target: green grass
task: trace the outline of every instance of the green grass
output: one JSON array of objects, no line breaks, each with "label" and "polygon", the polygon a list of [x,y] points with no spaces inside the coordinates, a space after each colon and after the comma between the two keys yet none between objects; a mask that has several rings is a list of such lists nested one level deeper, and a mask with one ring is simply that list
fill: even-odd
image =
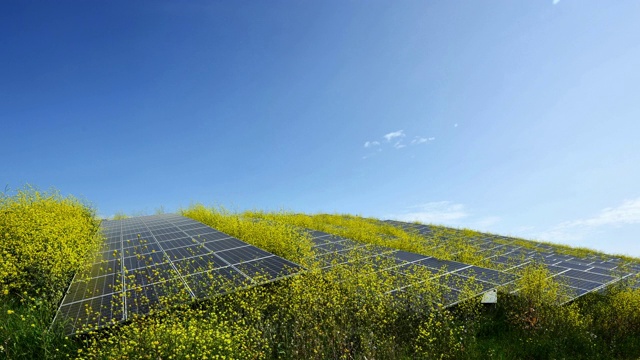
[{"label": "green grass", "polygon": [[[590,294],[563,306],[561,287],[551,279],[545,269],[534,265],[521,268],[516,286],[520,290],[517,296],[501,292],[496,306],[481,305],[476,297],[447,309],[441,305],[444,290],[424,274],[417,273],[405,281],[413,285],[400,295],[388,293],[403,280],[391,271],[376,271],[378,260],[359,259],[356,266],[337,266],[325,271],[313,259],[310,238],[302,228],[321,230],[355,240],[498,269],[503,267],[481,258],[472,240],[484,235],[474,231],[436,227],[432,236],[427,238],[360,216],[253,211],[240,213],[197,205],[182,210],[182,214],[306,267],[304,273],[277,282],[220,295],[220,289],[228,285],[221,278],[218,286],[212,286],[209,300],[189,303],[168,298],[148,316],[136,318],[127,323],[73,338],[66,338],[59,327],[49,328],[56,307],[73,273],[87,258],[96,242],[94,210],[72,198],[28,189],[19,194],[2,197],[0,228],[2,250],[24,245],[23,249],[6,250],[1,267],[12,277],[2,283],[5,290],[0,295],[0,356],[11,359],[62,358],[110,359],[114,358],[181,359],[508,359],[624,359],[640,357],[640,291],[617,285],[602,293]],[[46,248],[54,259],[24,263],[14,254],[30,252],[32,257],[43,260],[44,238],[58,239],[61,245]],[[563,252],[575,254],[594,254],[589,250],[558,247]],[[524,246],[536,246],[533,242],[517,239]],[[74,242],[75,250],[70,253],[66,242]],[[73,239],[64,238],[66,233],[74,234]],[[18,289],[13,279],[24,284]]]}]

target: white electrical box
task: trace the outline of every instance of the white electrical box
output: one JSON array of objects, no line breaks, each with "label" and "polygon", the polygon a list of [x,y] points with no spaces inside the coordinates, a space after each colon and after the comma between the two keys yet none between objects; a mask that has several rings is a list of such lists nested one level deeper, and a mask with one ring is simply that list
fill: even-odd
[{"label": "white electrical box", "polygon": [[497,302],[497,291],[496,289],[492,289],[484,294],[481,302],[485,304],[496,304]]}]

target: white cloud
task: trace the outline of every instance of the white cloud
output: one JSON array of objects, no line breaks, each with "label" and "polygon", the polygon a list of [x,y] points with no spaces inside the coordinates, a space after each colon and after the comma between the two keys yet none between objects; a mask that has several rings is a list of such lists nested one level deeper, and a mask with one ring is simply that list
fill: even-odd
[{"label": "white cloud", "polygon": [[387,217],[403,221],[419,221],[425,223],[452,223],[469,216],[465,209],[464,205],[452,203],[448,201],[441,201],[439,202],[431,202],[412,207],[413,211],[402,214],[390,215]]},{"label": "white cloud", "polygon": [[410,145],[417,145],[421,144],[426,143],[429,141],[431,141],[435,140],[435,137],[428,137],[430,138],[420,137],[416,136],[410,143]]},{"label": "white cloud", "polygon": [[[373,152],[372,148],[376,148],[378,152],[382,151],[382,148],[387,147],[392,147],[396,149],[401,149],[409,146],[413,146],[423,144],[435,140],[435,137],[426,137],[416,136],[410,141],[405,142],[405,137],[407,136],[403,130],[393,131],[382,136],[383,140],[377,141],[365,141],[363,147],[372,150]],[[372,153],[364,156],[363,155],[363,159],[367,159],[376,153]]]},{"label": "white cloud", "polygon": [[457,122],[456,124],[455,122],[454,127],[458,127],[459,126]]},{"label": "white cloud", "polygon": [[592,227],[608,225],[620,226],[627,224],[640,224],[640,197],[632,200],[625,200],[620,206],[613,208],[609,207],[601,210],[599,215],[591,218],[573,221],[566,224],[568,226],[588,226]]},{"label": "white cloud", "polygon": [[477,216],[470,212],[464,204],[449,202],[451,201],[440,201],[436,202],[430,202],[408,208],[404,213],[383,216],[386,218],[410,222],[417,221],[428,224],[436,224],[448,226],[469,228],[480,231],[495,232],[495,225],[503,220],[497,216],[485,216],[483,217]]},{"label": "white cloud", "polygon": [[561,0],[553,0],[553,5],[557,5],[560,1]]},{"label": "white cloud", "polygon": [[400,138],[405,137],[404,130],[401,130],[393,132],[387,134],[383,136],[386,140],[388,142],[395,138]]},{"label": "white cloud", "polygon": [[544,232],[537,234],[537,237],[543,240],[566,242],[577,242],[584,239],[589,234],[598,231],[599,228],[609,226],[620,227],[624,225],[636,224],[640,224],[640,198],[626,200],[620,205],[616,207],[603,208],[598,215],[588,218],[564,222],[559,224]]}]

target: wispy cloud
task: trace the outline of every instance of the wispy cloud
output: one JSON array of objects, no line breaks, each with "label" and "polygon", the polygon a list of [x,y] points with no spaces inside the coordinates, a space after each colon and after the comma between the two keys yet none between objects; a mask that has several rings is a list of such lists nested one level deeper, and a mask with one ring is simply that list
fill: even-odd
[{"label": "wispy cloud", "polygon": [[430,138],[420,137],[416,136],[412,141],[411,139],[410,145],[417,145],[429,142],[430,141],[434,141],[435,139],[435,137],[428,137]]},{"label": "wispy cloud", "polygon": [[380,141],[375,140],[365,141],[363,147],[372,150],[376,147],[375,151],[363,156],[363,160],[369,158],[375,155],[376,153],[381,152],[383,147],[390,147],[397,150],[411,146],[415,146],[428,143],[435,140],[435,137],[429,137],[415,136],[412,140],[408,141],[404,140],[407,136],[403,130],[400,130],[392,132],[386,134],[381,137]]},{"label": "wispy cloud", "polygon": [[383,136],[386,140],[388,142],[396,138],[401,138],[407,136],[404,134],[404,130],[399,130],[394,132],[388,133]]},{"label": "wispy cloud", "polygon": [[557,5],[560,1],[561,0],[553,0],[553,5]]},{"label": "wispy cloud", "polygon": [[597,216],[590,218],[573,221],[568,223],[569,226],[592,226],[590,227],[598,226],[611,225],[618,226],[628,224],[640,224],[640,197],[638,198],[629,200],[625,200],[622,204],[616,207],[603,208]]},{"label": "wispy cloud", "polygon": [[592,217],[563,222],[546,231],[537,234],[537,237],[543,240],[566,242],[575,242],[584,239],[587,235],[607,226],[620,227],[625,225],[640,224],[640,196],[639,198],[626,200],[620,205],[616,207],[610,207],[602,209],[598,214]]},{"label": "wispy cloud", "polygon": [[465,227],[482,231],[495,231],[494,226],[503,220],[497,216],[478,216],[469,211],[464,204],[447,201],[437,201],[435,202],[430,202],[410,207],[404,212],[396,214],[386,215],[386,218],[410,222],[417,221],[428,224],[430,223],[458,227]]},{"label": "wispy cloud", "polygon": [[456,123],[452,126],[457,127],[460,125],[457,123]]},{"label": "wispy cloud", "polygon": [[451,223],[467,217],[468,215],[463,204],[458,204],[447,201],[441,201],[437,202],[431,202],[411,207],[409,212],[398,214],[390,215],[387,217],[403,221],[419,221],[425,223]]}]

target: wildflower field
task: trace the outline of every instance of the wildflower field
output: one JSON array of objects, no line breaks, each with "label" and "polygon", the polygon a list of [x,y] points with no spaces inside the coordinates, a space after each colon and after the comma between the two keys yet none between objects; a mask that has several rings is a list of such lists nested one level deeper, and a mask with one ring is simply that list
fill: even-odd
[{"label": "wildflower field", "polygon": [[[365,243],[379,245],[500,270],[505,266],[484,259],[470,240],[480,234],[474,231],[436,227],[429,238],[360,216],[250,211],[239,213],[197,204],[181,211],[182,215],[204,223],[232,236],[304,266],[308,270],[283,280],[220,295],[219,289],[212,289],[209,299],[190,303],[169,297],[149,315],[98,331],[67,338],[59,326],[50,326],[57,307],[75,272],[84,267],[101,243],[100,222],[91,206],[72,197],[65,197],[55,191],[43,192],[29,187],[0,197],[0,358],[19,359],[75,358],[88,359],[499,359],[636,359],[640,357],[640,290],[634,290],[621,284],[562,305],[562,288],[550,278],[546,268],[534,264],[518,270],[517,295],[500,292],[498,304],[487,306],[474,297],[447,309],[441,304],[442,289],[417,272],[408,280],[414,284],[401,294],[388,292],[400,281],[390,272],[377,271],[376,264],[363,260],[355,266],[338,266],[322,269],[315,259],[307,228],[322,231]],[[557,247],[558,252],[584,254],[591,250]],[[522,247],[531,243],[521,239]],[[469,283],[469,295],[475,291]]]}]

